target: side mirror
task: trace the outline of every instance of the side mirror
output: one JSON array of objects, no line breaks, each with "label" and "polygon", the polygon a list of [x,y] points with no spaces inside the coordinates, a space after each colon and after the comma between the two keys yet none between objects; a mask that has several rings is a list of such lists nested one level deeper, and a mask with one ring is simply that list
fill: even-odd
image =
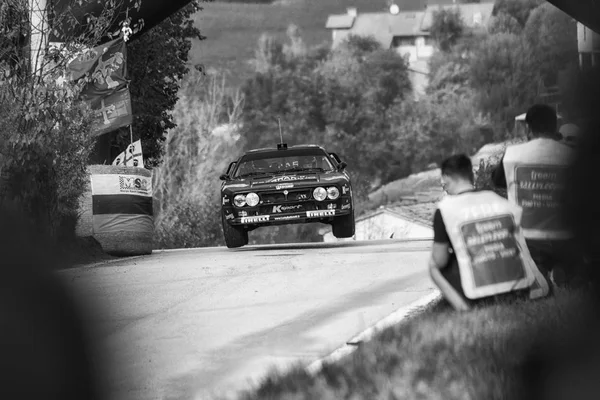
[{"label": "side mirror", "polygon": [[337,154],[332,152],[333,153],[329,153],[329,154],[338,164],[341,163],[341,159],[340,158]]},{"label": "side mirror", "polygon": [[219,179],[223,181],[227,181],[231,179],[230,178],[229,175],[225,174],[221,174],[223,175],[220,175]]},{"label": "side mirror", "polygon": [[337,169],[340,171],[342,171],[347,167],[347,163],[343,161],[338,165]]}]

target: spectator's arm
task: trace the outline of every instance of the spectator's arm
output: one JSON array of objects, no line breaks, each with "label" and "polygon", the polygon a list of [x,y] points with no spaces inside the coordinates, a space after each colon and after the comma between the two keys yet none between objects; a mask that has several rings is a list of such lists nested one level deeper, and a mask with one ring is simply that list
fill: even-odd
[{"label": "spectator's arm", "polygon": [[449,243],[438,243],[434,242],[432,246],[431,257],[429,263],[429,267],[439,269],[446,268],[448,265],[450,260],[449,247]]},{"label": "spectator's arm", "polygon": [[440,211],[436,210],[434,217],[434,240],[429,265],[430,276],[443,295],[451,304],[456,309],[462,311],[468,310],[469,306],[451,284],[445,279],[440,270],[447,267],[450,260],[450,256],[449,252],[450,242]]},{"label": "spectator's arm", "polygon": [[470,309],[469,305],[465,301],[461,296],[449,282],[445,279],[440,270],[438,265],[432,259],[430,262],[430,266],[429,270],[432,281],[436,284],[443,296],[456,310],[462,311],[466,311]]},{"label": "spectator's arm", "polygon": [[502,188],[506,190],[507,186],[504,167],[503,162],[503,158],[505,157],[502,157],[499,164],[494,170],[492,173],[492,181],[493,185],[497,188]]}]

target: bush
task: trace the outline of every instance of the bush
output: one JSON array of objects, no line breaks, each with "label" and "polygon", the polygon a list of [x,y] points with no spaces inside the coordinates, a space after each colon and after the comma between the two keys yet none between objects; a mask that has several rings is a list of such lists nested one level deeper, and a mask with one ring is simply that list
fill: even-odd
[{"label": "bush", "polygon": [[492,174],[495,169],[499,164],[498,161],[485,160],[481,159],[479,165],[476,170],[475,177],[475,187],[479,190],[491,190],[503,197],[507,199],[506,189],[497,188],[493,185],[492,178]]},{"label": "bush", "polygon": [[237,135],[237,122],[243,97],[226,92],[224,76],[218,75],[204,76],[194,69],[183,80],[179,94],[180,99],[173,112],[177,127],[169,131],[166,138],[162,165],[154,170],[153,180],[155,204],[156,247],[161,248],[182,248],[224,245],[221,227],[220,210],[219,175],[223,173],[230,161],[238,157],[242,146]]},{"label": "bush", "polygon": [[[53,83],[41,83],[34,86],[35,90],[32,95],[26,83],[12,82],[16,83],[10,91],[7,87],[0,88],[0,137],[2,158],[0,168],[6,176],[8,186],[4,194],[4,200],[11,200],[17,203],[40,229],[48,229],[48,233],[57,239],[73,235],[79,199],[85,190],[88,178],[86,171],[86,164],[93,145],[89,135],[89,113],[87,108],[81,104],[63,88]],[[15,104],[26,104],[26,107],[17,108]]]},{"label": "bush", "polygon": [[220,217],[219,196],[206,196],[205,198],[192,200],[187,198],[173,205],[169,210],[167,215],[161,214],[157,224],[156,235],[156,243],[159,248],[182,248],[214,246],[223,242]]}]

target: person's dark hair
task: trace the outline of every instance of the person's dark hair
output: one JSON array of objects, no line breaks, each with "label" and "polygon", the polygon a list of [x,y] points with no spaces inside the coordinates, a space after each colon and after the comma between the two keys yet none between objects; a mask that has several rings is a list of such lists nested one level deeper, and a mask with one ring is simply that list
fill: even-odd
[{"label": "person's dark hair", "polygon": [[470,182],[474,182],[474,177],[472,163],[470,159],[467,155],[463,154],[458,154],[450,157],[444,160],[441,165],[441,171],[442,175],[446,175],[455,177],[459,177],[467,180]]},{"label": "person's dark hair", "polygon": [[528,109],[525,120],[528,125],[534,134],[537,133],[556,133],[558,128],[558,124],[556,111],[551,106],[544,104],[535,104]]}]

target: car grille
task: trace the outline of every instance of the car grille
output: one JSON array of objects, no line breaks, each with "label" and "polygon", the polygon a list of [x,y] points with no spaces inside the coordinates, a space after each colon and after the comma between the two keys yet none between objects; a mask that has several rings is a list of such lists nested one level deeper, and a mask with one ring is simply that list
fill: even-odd
[{"label": "car grille", "polygon": [[265,192],[259,193],[260,198],[263,204],[279,204],[289,202],[300,202],[307,201],[312,199],[312,189],[301,189],[295,190],[291,189],[293,190],[288,190],[287,198],[282,191],[272,192]]}]

